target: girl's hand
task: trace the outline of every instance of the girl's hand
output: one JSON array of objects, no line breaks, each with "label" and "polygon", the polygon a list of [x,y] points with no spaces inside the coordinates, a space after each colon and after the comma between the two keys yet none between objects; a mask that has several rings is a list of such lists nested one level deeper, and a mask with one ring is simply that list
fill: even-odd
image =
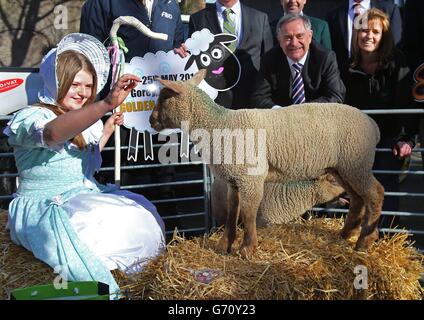
[{"label": "girl's hand", "polygon": [[111,136],[115,129],[115,125],[121,126],[124,122],[124,116],[122,112],[115,112],[108,118],[104,125],[103,134],[104,136],[109,137]]},{"label": "girl's hand", "polygon": [[137,86],[138,82],[140,82],[140,78],[134,75],[129,74],[125,74],[120,77],[104,100],[109,106],[109,111],[113,110],[123,102],[131,91],[133,89]]}]

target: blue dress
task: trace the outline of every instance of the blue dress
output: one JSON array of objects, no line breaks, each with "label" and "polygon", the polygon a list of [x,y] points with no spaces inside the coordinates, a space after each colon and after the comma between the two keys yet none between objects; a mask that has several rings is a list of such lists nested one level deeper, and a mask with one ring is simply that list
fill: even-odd
[{"label": "blue dress", "polygon": [[16,113],[4,131],[9,137],[9,143],[13,148],[19,175],[19,186],[14,198],[9,206],[9,226],[12,241],[33,252],[34,256],[48,264],[66,280],[75,281],[98,281],[108,284],[113,298],[118,298],[115,294],[119,288],[109,270],[120,269],[126,272],[136,272],[141,271],[146,262],[160,253],[165,248],[164,225],[153,204],[140,195],[118,189],[111,185],[106,186],[98,184],[93,177],[94,172],[100,168],[101,160],[98,144],[102,131],[102,124],[100,120],[82,133],[88,145],[86,149],[80,150],[70,142],[50,147],[43,143],[43,126],[57,116],[48,109],[40,107],[28,107]]}]

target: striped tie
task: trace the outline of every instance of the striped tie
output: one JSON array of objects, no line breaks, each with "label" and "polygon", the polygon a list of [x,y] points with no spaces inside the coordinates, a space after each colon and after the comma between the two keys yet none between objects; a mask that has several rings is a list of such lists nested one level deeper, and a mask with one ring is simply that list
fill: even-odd
[{"label": "striped tie", "polygon": [[353,41],[354,43],[353,35],[356,28],[359,28],[357,19],[358,17],[361,13],[362,9],[361,4],[362,0],[354,0],[354,4],[352,5],[353,13],[352,28],[351,39],[350,56],[353,50]]},{"label": "striped tie", "polygon": [[352,30],[354,30],[356,25],[355,25],[357,17],[361,14],[362,8],[361,4],[362,0],[354,0],[354,3],[352,7],[353,11],[353,17],[352,26]]},{"label": "striped tie", "polygon": [[[223,29],[224,33],[228,33],[236,36],[235,24],[232,18],[231,17],[231,13],[234,12],[230,9],[228,8],[224,10]],[[228,44],[228,48],[233,52],[235,51],[236,47],[236,41],[235,41]]]},{"label": "striped tie", "polygon": [[292,100],[293,104],[300,104],[305,102],[305,96],[303,80],[301,74],[301,72],[303,65],[299,63],[295,63],[291,66],[294,68],[295,74],[293,81],[292,88]]}]

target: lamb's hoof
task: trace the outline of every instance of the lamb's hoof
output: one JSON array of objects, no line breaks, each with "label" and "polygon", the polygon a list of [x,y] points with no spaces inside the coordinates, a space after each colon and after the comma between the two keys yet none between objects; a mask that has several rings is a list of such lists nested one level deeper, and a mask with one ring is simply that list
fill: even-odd
[{"label": "lamb's hoof", "polygon": [[365,241],[361,241],[358,239],[357,243],[356,241],[355,249],[356,251],[367,252],[370,247],[372,243],[373,242]]},{"label": "lamb's hoof", "polygon": [[378,240],[378,230],[375,230],[375,231],[367,236],[360,236],[357,242],[356,243],[355,250],[358,251],[368,251],[372,244]]},{"label": "lamb's hoof", "polygon": [[216,246],[216,250],[217,252],[222,254],[226,254],[231,252],[231,245],[230,247],[228,241],[226,238],[222,237],[221,237]]},{"label": "lamb's hoof", "polygon": [[344,240],[349,240],[351,238],[355,236],[358,236],[360,232],[360,227],[352,229],[343,228],[341,232],[340,233],[341,238],[346,239]]},{"label": "lamb's hoof", "polygon": [[241,256],[241,257],[246,259],[252,257],[253,255],[256,251],[256,246],[252,245],[248,246],[247,244],[246,246],[242,246],[239,251]]}]

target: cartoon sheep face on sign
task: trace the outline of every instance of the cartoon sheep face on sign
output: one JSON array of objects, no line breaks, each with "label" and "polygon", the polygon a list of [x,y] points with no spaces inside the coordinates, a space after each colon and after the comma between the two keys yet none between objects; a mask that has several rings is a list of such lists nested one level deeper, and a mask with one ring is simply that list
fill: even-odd
[{"label": "cartoon sheep face on sign", "polygon": [[207,29],[203,29],[200,31],[194,32],[190,39],[187,40],[186,45],[191,54],[185,66],[185,70],[189,69],[192,65],[195,62],[199,70],[205,68],[207,72],[204,81],[213,88],[219,91],[225,91],[230,89],[238,83],[240,76],[241,69],[239,61],[226,44],[237,41],[237,37],[230,34],[218,34],[214,35]]}]

